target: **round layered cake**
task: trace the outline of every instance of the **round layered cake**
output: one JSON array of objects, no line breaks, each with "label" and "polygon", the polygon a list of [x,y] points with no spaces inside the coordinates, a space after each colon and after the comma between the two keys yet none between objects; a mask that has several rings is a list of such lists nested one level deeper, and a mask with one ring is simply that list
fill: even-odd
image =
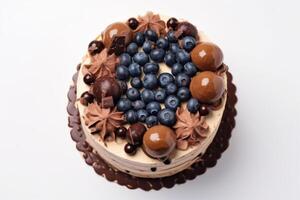
[{"label": "round layered cake", "polygon": [[218,131],[226,107],[228,86],[227,67],[223,62],[223,51],[191,23],[187,21],[148,12],[144,16],[133,17],[123,21],[112,23],[90,43],[79,67],[75,82],[76,88],[76,98],[75,107],[78,111],[81,129],[84,135],[85,141],[95,154],[99,155],[104,162],[113,170],[127,174],[133,177],[152,179],[167,177],[177,174],[203,159],[204,154],[213,141]]}]

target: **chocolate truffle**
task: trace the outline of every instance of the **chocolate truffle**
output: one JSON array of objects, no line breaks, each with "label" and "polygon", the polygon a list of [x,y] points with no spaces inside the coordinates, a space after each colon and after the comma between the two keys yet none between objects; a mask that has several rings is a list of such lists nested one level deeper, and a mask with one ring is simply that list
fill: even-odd
[{"label": "chocolate truffle", "polygon": [[143,138],[144,134],[146,131],[146,127],[141,123],[135,123],[130,126],[127,131],[126,136],[128,143],[136,146],[140,146],[142,143]]},{"label": "chocolate truffle", "polygon": [[198,31],[196,27],[192,24],[188,22],[180,22],[177,27],[176,34],[177,32],[178,37],[192,36],[193,37],[197,40],[199,40]]},{"label": "chocolate truffle", "polygon": [[160,125],[156,125],[147,130],[143,138],[143,149],[148,156],[159,159],[168,158],[171,153],[172,153],[176,146],[176,136],[174,131],[170,128],[166,126]]},{"label": "chocolate truffle", "polygon": [[197,73],[199,74],[192,78],[190,86],[190,90],[193,97],[199,100],[200,102],[205,103],[213,103],[220,99],[224,93],[225,89],[224,79],[220,76],[214,73],[209,71],[204,71],[206,72]]},{"label": "chocolate truffle", "polygon": [[115,104],[120,97],[121,95],[121,90],[120,86],[116,80],[114,78],[110,77],[101,77],[97,79],[93,85],[93,93],[98,103],[100,103],[102,102],[102,98],[112,96]]},{"label": "chocolate truffle", "polygon": [[212,43],[204,42],[196,45],[196,47],[192,50],[191,54],[191,58],[194,64],[202,71],[217,71],[218,68],[222,65],[223,59],[223,54],[220,48],[216,45]]},{"label": "chocolate truffle", "polygon": [[115,36],[125,36],[125,42],[126,46],[132,39],[133,35],[133,33],[131,29],[127,24],[121,22],[117,22],[110,25],[106,28],[102,34],[104,44],[106,48],[110,48],[110,47]]}]

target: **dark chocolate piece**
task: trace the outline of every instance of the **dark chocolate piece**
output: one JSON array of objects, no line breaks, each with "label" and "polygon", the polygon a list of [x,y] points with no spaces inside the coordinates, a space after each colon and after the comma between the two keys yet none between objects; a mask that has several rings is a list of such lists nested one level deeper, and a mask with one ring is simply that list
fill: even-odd
[{"label": "dark chocolate piece", "polygon": [[126,47],[125,42],[125,36],[115,36],[108,51],[108,54],[111,54],[116,53],[114,54],[118,56],[120,55],[124,52]]},{"label": "dark chocolate piece", "polygon": [[109,97],[103,97],[102,100],[102,104],[101,102],[102,107],[106,108],[110,108],[114,107],[114,103],[113,98],[112,96],[107,96]]},{"label": "dark chocolate piece", "polygon": [[90,44],[88,46],[88,51],[93,57],[96,54],[100,53],[104,48],[104,43],[101,41],[93,40],[95,41],[90,42]]}]

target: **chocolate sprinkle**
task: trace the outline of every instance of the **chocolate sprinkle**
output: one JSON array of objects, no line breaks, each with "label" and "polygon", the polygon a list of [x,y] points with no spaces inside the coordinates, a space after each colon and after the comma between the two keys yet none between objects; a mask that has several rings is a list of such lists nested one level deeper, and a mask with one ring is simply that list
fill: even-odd
[{"label": "chocolate sprinkle", "polygon": [[183,171],[169,177],[157,178],[140,178],[124,173],[113,168],[102,159],[98,154],[94,152],[91,146],[85,141],[86,139],[81,126],[79,112],[75,106],[76,98],[76,83],[78,72],[73,77],[74,84],[70,88],[68,95],[69,102],[67,108],[69,114],[68,121],[68,125],[71,129],[71,137],[76,143],[76,149],[82,153],[86,163],[94,168],[95,172],[100,175],[105,177],[107,180],[116,182],[120,185],[128,187],[130,189],[134,189],[139,188],[146,191],[152,190],[159,190],[164,187],[166,188],[170,188],[177,184],[183,184],[188,180],[192,180],[197,176],[205,173],[206,169],[215,166],[222,153],[226,150],[229,145],[229,141],[232,131],[235,126],[235,117],[237,113],[235,106],[237,101],[236,92],[236,88],[232,81],[232,75],[227,71],[227,83],[228,89],[226,106],[223,115],[217,134],[205,153],[199,160]]}]

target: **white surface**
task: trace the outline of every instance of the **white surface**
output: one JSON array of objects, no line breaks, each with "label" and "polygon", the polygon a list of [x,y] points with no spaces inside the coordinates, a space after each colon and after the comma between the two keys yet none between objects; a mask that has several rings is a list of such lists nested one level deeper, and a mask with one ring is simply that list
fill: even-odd
[{"label": "white surface", "polygon": [[[300,99],[299,59],[300,31],[299,24],[300,14],[298,1],[287,0],[283,1],[272,0],[258,1],[208,1],[186,1],[135,1],[108,1],[104,3],[99,0],[87,3],[76,1],[6,1],[0,0],[0,66],[1,72],[0,85],[1,89],[0,140],[0,199],[105,199],[109,197],[116,199],[206,199],[286,199],[293,200],[300,199],[300,178],[299,171],[300,133],[299,129]],[[66,110],[67,99],[66,95],[75,67],[90,41],[111,22],[143,13],[148,10],[154,10],[170,16],[186,18],[206,32],[225,52],[225,60],[234,76],[234,80],[238,87],[238,107],[237,125],[233,133],[230,146],[216,166],[200,177],[183,185],[177,186],[170,190],[164,189],[158,192],[144,192],[140,190],[132,191],[97,176],[92,169],[85,164],[78,154],[70,138]]]}]

